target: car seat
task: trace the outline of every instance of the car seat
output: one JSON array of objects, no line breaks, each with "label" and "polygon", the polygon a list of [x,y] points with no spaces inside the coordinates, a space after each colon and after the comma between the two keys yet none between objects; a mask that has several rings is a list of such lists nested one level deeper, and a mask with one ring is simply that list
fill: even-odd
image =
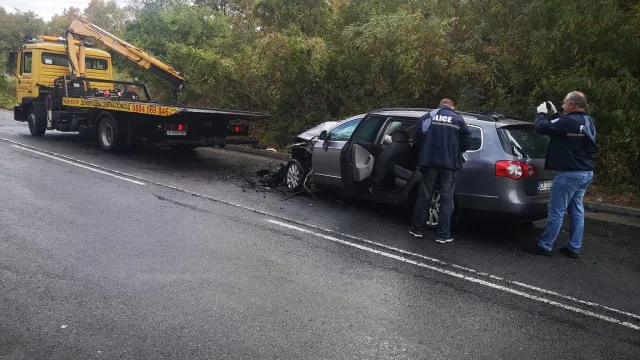
[{"label": "car seat", "polygon": [[377,163],[378,165],[375,172],[375,178],[376,183],[384,185],[388,175],[392,173],[395,165],[406,167],[410,160],[411,145],[409,142],[409,137],[407,132],[403,130],[396,130],[391,133],[391,141],[378,157]]}]

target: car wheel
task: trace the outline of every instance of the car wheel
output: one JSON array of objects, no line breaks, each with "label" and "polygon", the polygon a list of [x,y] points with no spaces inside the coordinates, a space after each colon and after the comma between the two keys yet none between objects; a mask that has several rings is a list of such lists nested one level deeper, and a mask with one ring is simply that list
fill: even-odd
[{"label": "car wheel", "polygon": [[288,163],[285,171],[285,175],[284,179],[286,187],[289,192],[297,192],[301,191],[304,187],[304,183],[306,179],[307,175],[307,171],[306,167],[299,160],[295,159],[291,159]]},{"label": "car wheel", "polygon": [[435,227],[438,225],[440,216],[440,195],[439,191],[435,190],[434,189],[434,193],[432,197],[431,202],[429,209],[429,214],[428,219],[426,225],[430,227]]},{"label": "car wheel", "polygon": [[[434,192],[429,209],[428,217],[427,221],[425,225],[428,227],[433,228],[437,227],[440,217],[440,195],[439,191],[434,189]],[[454,209],[451,220],[451,225],[452,229],[456,228],[457,226],[461,222],[460,211],[459,207],[457,203],[454,198]],[[416,203],[418,194],[418,191],[414,191],[409,205],[413,215]]]}]

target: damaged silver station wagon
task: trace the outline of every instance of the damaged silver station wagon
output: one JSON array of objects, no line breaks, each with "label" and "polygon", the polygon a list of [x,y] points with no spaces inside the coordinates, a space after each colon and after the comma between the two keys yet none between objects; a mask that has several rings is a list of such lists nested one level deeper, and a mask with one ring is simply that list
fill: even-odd
[{"label": "damaged silver station wagon", "polygon": [[[412,140],[415,125],[430,109],[383,109],[352,117],[336,123],[323,123],[298,136],[292,148],[291,158],[286,167],[285,180],[288,190],[295,192],[312,183],[319,188],[380,202],[405,204],[412,209],[416,201],[421,174],[417,167],[419,150]],[[545,156],[549,138],[536,133],[532,123],[493,113],[474,113],[460,112],[472,133],[472,145],[470,150],[463,154],[466,161],[457,175],[454,200],[454,222],[458,222],[464,215],[493,213],[512,217],[516,220],[533,221],[546,218],[553,172],[544,170]],[[433,197],[427,226],[436,226],[439,219],[439,195],[436,191]]]}]

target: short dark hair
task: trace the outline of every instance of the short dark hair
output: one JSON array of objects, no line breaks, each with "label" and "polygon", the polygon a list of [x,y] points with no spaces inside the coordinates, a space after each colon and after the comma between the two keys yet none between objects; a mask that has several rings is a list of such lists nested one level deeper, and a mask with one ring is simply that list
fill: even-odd
[{"label": "short dark hair", "polygon": [[453,101],[452,100],[448,98],[445,98],[441,100],[439,105],[442,106],[448,106],[452,107],[455,106]]},{"label": "short dark hair", "polygon": [[586,108],[588,105],[587,99],[585,94],[581,92],[575,91],[572,92],[567,95],[568,100],[573,101],[576,105],[577,107],[582,108]]}]

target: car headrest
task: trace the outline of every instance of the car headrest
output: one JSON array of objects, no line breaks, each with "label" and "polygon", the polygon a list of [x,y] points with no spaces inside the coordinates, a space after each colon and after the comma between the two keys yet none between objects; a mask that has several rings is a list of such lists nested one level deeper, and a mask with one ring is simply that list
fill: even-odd
[{"label": "car headrest", "polygon": [[403,130],[395,130],[395,131],[391,133],[391,138],[392,142],[397,143],[408,143],[409,141],[409,137],[407,132]]}]

